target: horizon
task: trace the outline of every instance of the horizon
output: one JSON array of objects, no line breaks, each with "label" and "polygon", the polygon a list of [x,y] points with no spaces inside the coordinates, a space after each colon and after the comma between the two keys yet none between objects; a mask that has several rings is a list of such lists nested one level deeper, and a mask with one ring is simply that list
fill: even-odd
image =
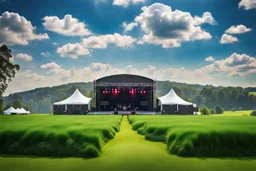
[{"label": "horizon", "polygon": [[0,38],[0,45],[6,44],[12,51],[12,61],[20,65],[21,69],[12,80],[3,96],[14,93],[32,90],[37,88],[50,87],[71,83],[84,82],[90,82],[104,76],[116,74],[130,74],[145,76],[158,81],[166,81],[191,84],[207,85],[229,87],[256,87],[256,49],[254,48],[256,35],[254,18],[256,17],[256,8],[252,1],[234,0],[223,1],[210,0],[206,1],[196,0],[192,2],[188,0],[157,1],[151,0],[91,0],[85,1],[75,0],[71,2],[41,0],[36,2],[29,0],[1,0],[0,5],[0,31],[4,34]]}]

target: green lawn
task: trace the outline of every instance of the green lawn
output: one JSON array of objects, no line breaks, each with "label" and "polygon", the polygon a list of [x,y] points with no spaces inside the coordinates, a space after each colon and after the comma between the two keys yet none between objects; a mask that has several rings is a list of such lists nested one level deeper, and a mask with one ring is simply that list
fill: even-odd
[{"label": "green lawn", "polygon": [[255,96],[256,96],[256,92],[249,92],[249,95],[251,95],[251,94]]},{"label": "green lawn", "polygon": [[244,110],[240,111],[234,111],[236,112],[232,111],[226,111],[222,114],[220,115],[216,114],[215,116],[249,116],[252,111],[253,110]]},{"label": "green lawn", "polygon": [[[10,156],[2,155],[0,158],[0,170],[23,171],[31,170],[42,171],[66,171],[70,170],[75,171],[82,171],[86,170],[95,171],[140,171],[145,170],[149,171],[154,170],[160,171],[181,170],[212,171],[225,171],[229,170],[238,171],[238,170],[245,171],[251,171],[255,170],[256,164],[256,158],[252,157],[234,158],[197,158],[193,157],[187,158],[179,157],[176,155],[170,155],[166,149],[166,144],[159,142],[153,142],[145,140],[143,136],[139,135],[136,131],[133,131],[131,126],[124,116],[120,128],[120,132],[117,132],[115,138],[111,140],[105,145],[102,148],[102,155],[98,158],[93,159],[73,158],[59,158],[19,156]],[[221,118],[213,116],[209,116],[215,119],[221,119]],[[107,116],[98,116],[105,120]],[[49,116],[41,116],[37,118],[48,117]],[[55,122],[58,122],[58,118],[55,118]],[[76,119],[70,119],[70,123]],[[79,116],[77,119],[82,120]],[[75,118],[77,116],[71,116]],[[141,116],[142,119],[145,116]],[[174,116],[170,116],[171,119]]]}]

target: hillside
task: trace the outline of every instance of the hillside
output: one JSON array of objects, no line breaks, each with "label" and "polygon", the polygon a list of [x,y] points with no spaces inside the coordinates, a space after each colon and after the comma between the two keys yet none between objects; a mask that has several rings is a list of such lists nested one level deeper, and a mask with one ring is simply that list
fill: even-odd
[{"label": "hillside", "polygon": [[[256,103],[256,97],[253,95],[249,95],[249,89],[250,91],[255,88],[249,88],[245,89],[240,87],[216,87],[209,85],[203,85],[182,83],[166,81],[157,81],[157,96],[161,96],[165,94],[173,87],[176,93],[185,99],[199,105],[205,105],[211,108],[217,105],[217,104],[221,104],[224,108],[228,109],[237,108],[239,107],[245,109],[255,109]],[[33,90],[15,93],[3,98],[5,107],[12,105],[14,101],[20,101],[25,106],[36,113],[48,113],[52,112],[52,103],[62,100],[66,98],[72,94],[77,87],[84,95],[89,97],[93,97],[93,82],[80,82],[78,83],[71,83],[57,86],[37,88]]]}]

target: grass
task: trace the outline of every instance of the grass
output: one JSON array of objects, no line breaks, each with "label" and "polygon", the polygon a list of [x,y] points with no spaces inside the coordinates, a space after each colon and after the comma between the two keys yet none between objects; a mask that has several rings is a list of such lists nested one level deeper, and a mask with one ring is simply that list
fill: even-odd
[{"label": "grass", "polygon": [[256,92],[249,92],[249,95],[253,95],[256,96]]},{"label": "grass", "polygon": [[46,116],[38,115],[26,115],[22,116],[0,116],[0,154],[12,154],[31,155],[44,156],[67,157],[78,157],[91,158],[100,156],[102,146],[110,140],[114,138],[115,134],[119,131],[119,125],[121,121],[121,116],[62,116],[44,115]]},{"label": "grass", "polygon": [[174,117],[166,116],[130,116],[129,118],[133,128],[135,130],[140,134],[144,135],[146,139],[153,141],[166,142],[168,152],[179,156],[214,157],[231,157],[256,156],[256,150],[255,146],[256,142],[256,118],[252,117],[230,116],[225,116],[224,113],[223,117],[216,116],[172,116]]},{"label": "grass", "polygon": [[222,114],[221,115],[219,114],[214,115],[216,116],[249,116],[252,111],[253,110],[244,110],[240,111],[226,111]]},{"label": "grass", "polygon": [[31,170],[44,171],[70,171],[68,170],[77,171],[89,170],[96,171],[103,171],[107,170],[112,171],[140,171],[144,170],[149,171],[160,170],[158,171],[183,170],[210,171],[225,171],[229,170],[254,171],[256,164],[256,159],[252,158],[224,158],[220,159],[208,158],[200,159],[202,158],[185,158],[174,155],[169,155],[166,151],[166,145],[161,142],[157,142],[145,141],[144,137],[139,135],[134,131],[132,129],[126,118],[123,118],[120,128],[120,132],[117,133],[114,139],[110,140],[107,144],[102,147],[102,157],[85,160],[82,158],[51,158],[41,157],[19,156],[0,156],[0,170],[23,171]]}]

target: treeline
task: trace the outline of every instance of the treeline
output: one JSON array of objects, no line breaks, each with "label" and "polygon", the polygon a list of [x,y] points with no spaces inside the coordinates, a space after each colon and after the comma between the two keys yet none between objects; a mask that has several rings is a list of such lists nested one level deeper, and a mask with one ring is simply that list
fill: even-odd
[{"label": "treeline", "polygon": [[[249,92],[255,91],[256,93],[256,88],[228,87],[215,87],[211,85],[206,85],[206,86],[195,84],[191,84],[181,83],[166,81],[157,81],[157,89],[156,91],[157,97],[164,95],[169,92],[172,87],[177,94],[186,100],[195,103],[200,107],[206,106],[211,109],[219,105],[226,110],[230,110],[234,108],[238,110],[242,110],[249,109],[251,110],[256,109],[256,97],[253,95],[249,95]],[[12,105],[15,107],[23,107],[27,110],[29,110],[34,113],[52,113],[52,104],[55,102],[60,101],[70,96],[75,90],[77,87],[85,96],[94,98],[93,89],[93,83],[89,82],[87,83],[73,83],[52,87],[38,88],[33,90],[17,93],[11,94],[8,96],[3,98],[5,106],[5,109]],[[92,106],[96,106],[93,103]]]}]

